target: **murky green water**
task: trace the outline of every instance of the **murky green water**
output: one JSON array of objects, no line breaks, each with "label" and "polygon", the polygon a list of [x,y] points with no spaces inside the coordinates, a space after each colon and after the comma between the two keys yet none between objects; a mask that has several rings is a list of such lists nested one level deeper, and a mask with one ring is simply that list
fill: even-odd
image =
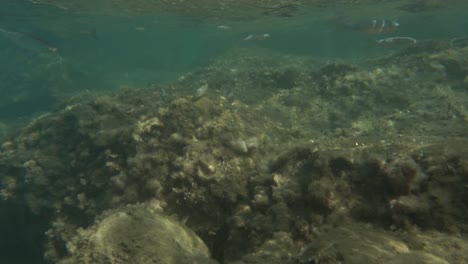
[{"label": "murky green water", "polygon": [[[381,58],[409,47],[407,42],[402,45],[379,45],[376,41],[387,38],[400,37],[415,39],[419,43],[434,41],[448,42],[452,38],[468,37],[468,5],[456,3],[452,5],[415,12],[409,12],[397,7],[409,1],[390,1],[386,4],[352,5],[342,4],[318,6],[303,4],[290,15],[279,16],[269,15],[270,9],[253,5],[233,11],[219,9],[205,13],[201,11],[174,12],[161,8],[152,9],[141,0],[138,8],[130,8],[132,4],[124,5],[125,1],[80,2],[72,1],[0,1],[0,138],[33,118],[52,110],[57,104],[77,94],[115,90],[126,87],[135,88],[152,87],[177,81],[182,76],[207,66],[233,51],[246,57],[257,54],[286,55],[299,56],[319,64],[329,62],[356,62]],[[0,263],[34,263],[22,258],[15,249],[26,250],[35,260],[42,252],[40,238],[33,237],[28,241],[1,241]],[[356,29],[357,23],[368,23],[373,20],[399,23],[398,29],[380,34],[371,34]],[[16,212],[14,217],[24,219],[23,227],[33,225],[39,221],[27,213]],[[0,233],[13,238],[16,232],[28,232],[28,230],[6,230],[1,226]],[[0,210],[1,215],[8,215],[10,208]]]}]

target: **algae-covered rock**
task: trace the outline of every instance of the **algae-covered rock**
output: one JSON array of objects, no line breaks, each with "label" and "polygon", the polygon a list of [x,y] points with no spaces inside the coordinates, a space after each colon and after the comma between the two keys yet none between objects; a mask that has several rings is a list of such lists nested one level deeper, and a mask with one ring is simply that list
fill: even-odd
[{"label": "algae-covered rock", "polygon": [[217,262],[210,259],[208,249],[201,239],[194,233],[177,221],[145,206],[137,205],[105,213],[92,227],[85,229],[80,229],[75,237],[66,245],[70,255],[57,263],[63,264],[82,263],[123,263],[128,264],[132,263],[145,264],[198,263],[203,264]]},{"label": "algae-covered rock", "polygon": [[404,234],[392,233],[369,226],[361,225],[350,225],[328,230],[324,229],[322,233],[318,234],[318,238],[303,247],[298,257],[298,263],[342,263],[353,264],[364,263],[373,264],[381,263],[392,264],[415,263],[437,264],[454,263],[466,263],[466,249],[467,243],[462,241],[438,234],[433,234],[434,238],[430,238],[438,241],[442,245],[450,244],[454,247],[446,247],[444,251],[425,247],[426,244],[432,244],[428,237],[415,236],[414,234]]},{"label": "algae-covered rock", "polygon": [[272,238],[267,240],[261,245],[259,249],[252,253],[245,255],[240,261],[229,262],[229,264],[253,264],[258,263],[281,264],[294,263],[293,256],[295,252],[297,247],[294,245],[293,240],[290,234],[283,232],[274,233]]},{"label": "algae-covered rock", "polygon": [[[186,220],[185,224],[201,238],[217,261],[224,263],[351,263],[416,263],[413,259],[465,263],[465,241],[447,240],[442,248],[430,231],[446,232],[449,237],[467,233],[468,181],[467,121],[465,79],[467,59],[465,49],[457,48],[449,52],[416,46],[411,53],[405,52],[362,65],[333,64],[320,67],[295,58],[238,56],[230,60],[225,58],[207,68],[189,74],[170,86],[123,90],[107,95],[88,94],[68,100],[55,111],[36,119],[28,126],[2,144],[0,150],[0,197],[46,218],[45,254],[49,263],[172,263],[210,263],[207,250],[196,236],[173,220],[151,210],[154,201],[168,214]],[[394,235],[398,232],[414,232],[428,237],[410,244]],[[365,223],[376,228],[371,232],[354,223]],[[391,240],[393,246],[388,247],[382,237]],[[379,262],[369,260],[369,256],[379,257]],[[176,257],[172,256],[174,247],[179,248]],[[431,240],[430,247],[420,242]],[[363,253],[354,256],[352,249]],[[128,204],[142,204],[138,206],[124,207]],[[209,88],[199,93],[200,86]],[[453,250],[450,255],[440,253]]]}]

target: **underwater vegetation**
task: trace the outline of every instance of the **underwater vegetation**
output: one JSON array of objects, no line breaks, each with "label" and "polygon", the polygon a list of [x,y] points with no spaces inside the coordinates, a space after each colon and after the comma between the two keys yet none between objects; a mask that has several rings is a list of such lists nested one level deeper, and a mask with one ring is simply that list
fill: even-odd
[{"label": "underwater vegetation", "polygon": [[[228,264],[409,263],[468,263],[468,41],[459,23],[453,32],[438,32],[420,26],[438,26],[432,12],[465,6],[462,1],[380,1],[360,0],[314,1],[273,0],[247,1],[161,1],[133,0],[89,1],[23,0],[40,17],[53,18],[34,31],[33,23],[2,25],[0,29],[1,65],[0,80],[0,262],[73,264],[222,263]],[[179,15],[181,25],[168,27],[167,18],[151,12],[166,12]],[[124,20],[82,22],[115,11]],[[72,19],[74,23],[59,23],[52,10]],[[106,90],[105,81],[120,88]],[[360,7],[347,13],[342,11],[352,6]],[[149,15],[150,22],[134,15]],[[304,55],[295,47],[305,47]],[[328,15],[322,10],[336,10]],[[416,18],[433,19],[431,23]],[[305,13],[314,6],[316,12]],[[386,7],[378,13],[376,7]]]},{"label": "underwater vegetation", "polygon": [[300,57],[269,53],[246,56],[242,49],[234,50],[206,66],[181,76],[177,82],[138,89],[128,88],[106,93],[83,93],[62,102],[52,111],[36,118],[2,143],[0,151],[0,193],[3,204],[22,202],[18,210],[28,210],[49,224],[36,232],[43,234],[44,256],[51,263],[172,263],[229,263],[464,263],[468,260],[467,221],[468,196],[467,101],[468,52],[466,47],[456,47],[447,41],[428,41],[384,57],[358,63],[321,63]]}]

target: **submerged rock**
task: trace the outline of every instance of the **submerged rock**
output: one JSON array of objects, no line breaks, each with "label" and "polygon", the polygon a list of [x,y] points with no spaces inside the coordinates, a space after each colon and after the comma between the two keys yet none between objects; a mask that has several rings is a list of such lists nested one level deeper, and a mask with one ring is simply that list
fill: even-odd
[{"label": "submerged rock", "polygon": [[[424,243],[426,241],[423,237],[413,238],[412,243],[405,242],[405,236],[413,237],[405,233],[403,237],[368,226],[358,225],[351,226],[345,226],[333,229],[318,235],[318,238],[302,248],[296,263],[346,263],[350,264],[359,263],[384,263],[391,264],[418,263],[444,264],[447,263],[465,263],[459,261],[464,258],[460,256],[449,256],[455,250],[448,249],[444,253],[435,251],[429,252],[424,249],[414,248],[415,242]],[[455,244],[455,241],[443,236],[436,235],[441,243],[451,242]],[[455,262],[449,262],[440,257],[442,256]],[[456,245],[461,246],[467,246],[463,243]]]},{"label": "submerged rock", "polygon": [[[191,74],[171,86],[171,95],[166,95],[157,87],[146,89],[125,89],[107,96],[88,95],[70,100],[53,112],[38,118],[0,147],[0,197],[44,217],[48,227],[44,240],[47,259],[51,263],[210,263],[207,246],[214,260],[224,263],[354,263],[369,263],[366,253],[385,257],[377,263],[417,263],[415,258],[454,263],[466,263],[464,239],[455,240],[455,234],[467,234],[468,181],[467,120],[465,82],[461,77],[466,71],[466,50],[457,48],[450,51],[427,50],[418,46],[419,52],[410,55],[408,51],[364,65],[330,64],[318,69],[296,59],[248,58],[225,60]],[[151,207],[153,200],[168,214],[186,220],[186,225],[200,237]],[[426,236],[410,245],[394,236],[399,231]],[[442,246],[437,238],[426,244],[421,243],[434,237],[432,231],[447,232],[448,241]],[[201,97],[193,96],[193,92],[202,83],[211,87]],[[364,223],[377,228],[370,233],[355,223]],[[389,248],[380,237],[389,237],[393,244]],[[387,229],[394,231],[390,238]]]},{"label": "submerged rock", "polygon": [[198,264],[218,263],[209,257],[208,248],[198,236],[180,223],[160,213],[139,205],[135,205],[107,213],[91,227],[86,229],[80,229],[77,234],[67,245],[69,256],[58,262],[60,264],[85,263],[106,263],[111,264],[118,263],[159,264],[183,263]]}]

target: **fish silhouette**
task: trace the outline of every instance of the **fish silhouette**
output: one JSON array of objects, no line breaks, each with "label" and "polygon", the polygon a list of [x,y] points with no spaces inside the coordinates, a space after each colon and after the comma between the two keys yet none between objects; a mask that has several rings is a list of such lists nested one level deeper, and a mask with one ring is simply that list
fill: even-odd
[{"label": "fish silhouette", "polygon": [[391,20],[382,19],[380,20],[371,20],[361,21],[354,23],[349,26],[354,30],[358,31],[371,35],[378,35],[393,32],[397,30],[400,25],[397,21]]},{"label": "fish silhouette", "polygon": [[28,34],[25,34],[20,32],[10,31],[0,28],[0,39],[2,38],[8,40],[13,43],[17,46],[25,50],[36,52],[52,51],[53,52],[57,51],[57,48],[51,45],[47,42]]},{"label": "fish silhouette", "polygon": [[417,44],[417,40],[411,37],[390,37],[388,38],[380,39],[375,41],[375,43],[379,45],[392,46],[410,46],[415,45]]}]

